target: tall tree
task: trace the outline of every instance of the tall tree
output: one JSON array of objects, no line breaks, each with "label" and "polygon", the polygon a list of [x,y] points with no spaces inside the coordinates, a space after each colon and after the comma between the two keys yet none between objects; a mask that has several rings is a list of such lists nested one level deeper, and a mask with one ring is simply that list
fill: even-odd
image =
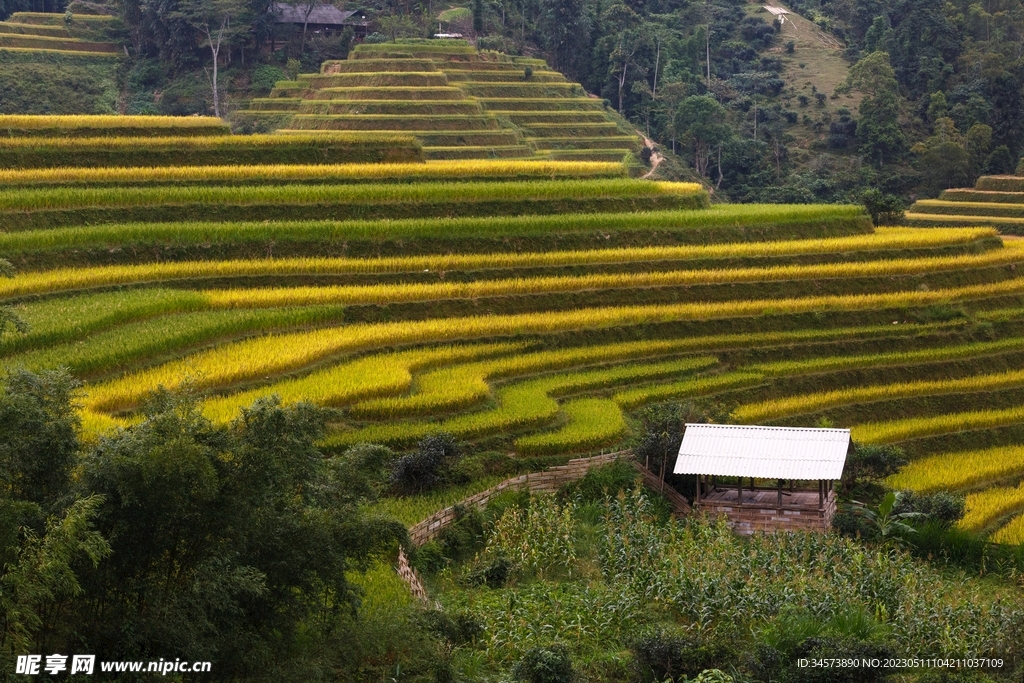
[{"label": "tall tree", "polygon": [[889,62],[889,54],[884,52],[874,52],[859,60],[850,70],[844,88],[859,90],[865,95],[859,107],[860,118],[857,128],[857,134],[861,142],[861,150],[880,166],[899,157],[906,148],[905,138],[899,123],[899,103],[898,86],[894,72]]},{"label": "tall tree", "polygon": [[679,108],[676,115],[675,126],[681,142],[689,148],[695,171],[703,177],[707,177],[709,165],[713,155],[732,135],[732,130],[728,123],[725,109],[710,95],[688,97]]},{"label": "tall tree", "polygon": [[213,63],[211,80],[214,114],[220,118],[218,79],[219,56],[221,48],[235,37],[248,31],[246,20],[248,5],[247,0],[181,0],[176,11],[169,14],[170,18],[184,20],[202,35],[201,45],[210,48]]},{"label": "tall tree", "polygon": [[591,24],[588,14],[585,0],[540,0],[540,16],[539,27],[541,31],[543,43],[550,53],[553,65],[556,69],[564,72],[575,80],[584,80],[587,70],[587,57],[589,53]]}]

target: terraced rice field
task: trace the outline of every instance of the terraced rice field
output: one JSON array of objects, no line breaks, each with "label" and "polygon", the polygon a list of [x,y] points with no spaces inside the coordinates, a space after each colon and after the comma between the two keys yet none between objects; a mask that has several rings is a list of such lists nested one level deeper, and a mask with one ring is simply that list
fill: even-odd
[{"label": "terraced rice field", "polygon": [[1012,176],[983,176],[978,179],[974,188],[944,190],[937,199],[920,200],[914,203],[905,215],[911,225],[931,226],[954,225],[989,225],[998,227],[1004,234],[1019,235],[1024,234],[1024,177]]},{"label": "terraced rice field", "polygon": [[626,155],[639,151],[642,142],[634,130],[605,111],[602,101],[589,97],[579,84],[569,82],[541,60],[477,51],[469,45],[432,45],[399,43],[357,45],[347,61],[326,61],[318,74],[301,74],[297,80],[279,82],[268,97],[253,100],[250,111],[235,113],[234,121],[247,129],[285,133],[313,130],[410,132],[422,143],[427,160],[517,158],[621,162]]},{"label": "terraced rice field", "polygon": [[[1011,542],[1022,534],[1024,462],[1024,287],[1024,246],[1001,241],[993,227],[874,228],[859,208],[838,206],[710,206],[699,187],[629,180],[621,164],[552,161],[548,159],[352,165],[296,164],[13,169],[0,173],[0,255],[12,263],[17,275],[0,281],[0,300],[30,324],[30,331],[0,336],[0,361],[5,369],[66,366],[85,382],[79,410],[90,435],[132,423],[154,389],[190,387],[204,393],[203,412],[222,424],[261,396],[276,394],[286,403],[309,399],[330,409],[329,453],[366,440],[404,448],[442,428],[481,446],[528,455],[584,452],[617,444],[629,433],[632,411],[657,401],[692,400],[720,404],[736,422],[809,425],[828,419],[863,441],[902,444],[914,461],[890,483],[923,491],[950,489],[970,492],[967,526]],[[81,141],[70,121],[39,121],[49,140]],[[181,130],[179,150],[223,138]],[[332,77],[360,72],[345,62]],[[80,126],[101,130],[103,121],[88,118]],[[123,121],[112,140],[137,123]]]}]

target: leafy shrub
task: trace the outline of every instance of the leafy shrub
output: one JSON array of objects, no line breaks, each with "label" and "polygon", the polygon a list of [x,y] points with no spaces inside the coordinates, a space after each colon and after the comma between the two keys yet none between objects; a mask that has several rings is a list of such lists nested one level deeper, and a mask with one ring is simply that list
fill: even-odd
[{"label": "leafy shrub", "polygon": [[497,555],[491,562],[479,566],[469,573],[466,578],[466,582],[470,585],[485,586],[494,589],[500,588],[506,585],[511,577],[514,564],[506,557]]},{"label": "leafy shrub", "polygon": [[373,32],[368,35],[364,38],[363,42],[367,44],[380,44],[385,43],[389,41],[388,37],[378,32]]},{"label": "leafy shrub", "polygon": [[408,495],[430,491],[444,482],[447,475],[459,457],[459,448],[452,434],[440,432],[422,439],[415,452],[400,457],[395,463],[390,476],[390,484],[400,494]]},{"label": "leafy shrub", "polygon": [[513,669],[513,674],[518,680],[530,683],[571,683],[573,679],[573,668],[571,659],[565,647],[560,645],[556,645],[548,647],[532,647]]},{"label": "leafy shrub", "polygon": [[456,519],[440,534],[439,543],[442,555],[447,561],[454,562],[465,560],[473,555],[483,545],[485,533],[484,522],[484,515],[478,510],[458,505],[455,508]]},{"label": "leafy shrub", "polygon": [[514,40],[505,36],[485,36],[478,39],[477,46],[480,50],[492,50],[512,55],[519,55],[520,52]]},{"label": "leafy shrub", "polygon": [[461,645],[473,643],[483,632],[483,628],[479,621],[475,619],[470,615],[463,613],[450,614],[439,610],[427,610],[419,614],[419,619],[422,625],[426,630],[447,643],[449,647],[456,647]]},{"label": "leafy shrub", "polygon": [[920,494],[910,491],[906,491],[895,512],[917,512],[925,515],[930,519],[945,527],[951,526],[957,522],[965,515],[965,496],[942,491],[931,494]]},{"label": "leafy shrub", "polygon": [[653,152],[653,151],[650,147],[645,146],[640,153],[640,158],[642,163],[649,166]]},{"label": "leafy shrub", "polygon": [[874,225],[892,225],[901,223],[904,215],[902,200],[895,195],[882,192],[876,188],[872,188],[865,191],[861,197],[861,202],[871,216]]},{"label": "leafy shrub", "polygon": [[850,445],[841,481],[841,485],[844,492],[849,493],[859,488],[872,485],[876,485],[883,479],[895,473],[908,462],[903,451],[898,446],[888,445],[864,444],[854,441]]},{"label": "leafy shrub", "polygon": [[793,54],[795,51],[795,41],[790,40],[785,43],[785,49],[788,54]]},{"label": "leafy shrub", "polygon": [[634,487],[640,475],[637,470],[626,461],[620,460],[613,463],[592,469],[582,478],[564,485],[559,492],[563,500],[574,500],[580,503],[598,503],[603,501],[609,496],[614,496],[622,491],[629,491]]},{"label": "leafy shrub", "polygon": [[531,66],[526,66],[524,69],[524,80],[528,81],[532,79],[533,74],[533,70]]},{"label": "leafy shrub", "polygon": [[704,642],[692,636],[677,636],[668,634],[662,631],[642,638],[629,647],[634,653],[635,663],[640,679],[646,683],[662,683],[669,680],[675,682],[684,681],[706,670],[724,668],[736,660],[736,654],[730,646],[720,641]]},{"label": "leafy shrub", "polygon": [[254,93],[262,94],[269,93],[276,83],[278,81],[286,80],[286,74],[281,68],[271,65],[261,65],[253,71],[250,81],[250,86]]}]

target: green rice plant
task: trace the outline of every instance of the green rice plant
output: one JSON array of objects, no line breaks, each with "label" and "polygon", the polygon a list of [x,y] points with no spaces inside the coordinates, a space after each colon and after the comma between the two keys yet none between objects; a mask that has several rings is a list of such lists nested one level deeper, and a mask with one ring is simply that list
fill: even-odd
[{"label": "green rice plant", "polygon": [[342,131],[351,132],[360,131],[376,133],[385,131],[414,134],[419,131],[468,131],[497,130],[499,126],[497,120],[483,113],[467,114],[426,115],[404,114],[342,114],[298,113],[291,120],[290,127],[297,130],[316,131]]},{"label": "green rice plant", "polygon": [[[12,13],[7,20],[16,23],[47,25],[66,25],[65,14],[49,12],[19,12]],[[73,19],[76,23],[81,22],[87,24],[100,25],[113,23],[117,18],[112,15],[75,14]]]},{"label": "green rice plant", "polygon": [[988,191],[984,191],[965,189],[951,189],[949,190],[944,190],[940,195],[939,199],[944,201],[963,202],[1024,204],[1024,192]]},{"label": "green rice plant", "polygon": [[430,348],[386,354],[372,355],[311,373],[303,377],[280,381],[267,386],[209,399],[203,403],[203,413],[214,421],[226,423],[235,418],[241,409],[263,396],[276,395],[285,403],[309,401],[323,405],[340,406],[373,397],[398,394],[407,390],[412,380],[412,373],[426,368],[495,355],[508,354],[524,348],[525,344],[506,343]]},{"label": "green rice plant", "polygon": [[[285,164],[326,164],[384,162],[412,162],[421,160],[417,142],[408,135],[367,133],[310,133],[303,136],[252,135],[248,136],[210,135],[179,137],[42,137],[28,136],[0,138],[0,167],[11,169],[31,169],[65,167],[132,167]],[[70,190],[63,201],[56,195],[46,194],[55,190],[42,190],[39,207],[68,207],[86,201],[85,196],[73,194],[87,190]],[[94,199],[106,207],[124,205],[111,197],[98,194]],[[186,195],[191,188],[177,188]],[[175,201],[185,201],[181,195]]]},{"label": "green rice plant", "polygon": [[495,475],[480,478],[466,484],[409,496],[381,498],[365,508],[371,514],[393,518],[408,526],[413,526],[439,511],[452,506],[464,499],[493,487],[502,481],[503,477]]},{"label": "green rice plant", "polygon": [[117,410],[136,405],[147,392],[160,385],[172,388],[179,385],[185,375],[197,376],[196,384],[209,387],[233,383],[299,368],[325,357],[367,349],[411,343],[424,343],[486,337],[592,329],[683,320],[696,320],[787,313],[868,310],[964,300],[1020,291],[1024,281],[1013,280],[1003,283],[942,290],[741,301],[737,302],[631,306],[506,315],[480,316],[356,325],[269,337],[226,345],[162,365],[107,385],[96,387],[90,398],[100,410]]},{"label": "green rice plant", "polygon": [[66,38],[71,37],[67,28],[58,26],[46,26],[5,22],[0,22],[0,33],[11,34],[33,35]]},{"label": "green rice plant", "polygon": [[631,410],[647,404],[692,397],[709,395],[741,388],[750,387],[763,383],[765,378],[761,374],[741,372],[733,372],[681,381],[634,388],[621,391],[614,394],[612,400],[624,409]]},{"label": "green rice plant", "polygon": [[732,418],[742,423],[752,423],[796,415],[816,412],[840,406],[877,401],[942,394],[966,394],[983,391],[994,391],[1024,385],[1024,371],[1009,371],[995,374],[970,376],[963,378],[896,383],[892,384],[856,387],[774,399],[758,403],[741,405],[733,411]]},{"label": "green rice plant", "polygon": [[1024,218],[1024,204],[931,200],[917,200],[911,208],[914,213],[924,214],[988,216],[1007,218]]},{"label": "green rice plant", "polygon": [[860,424],[853,427],[851,431],[853,438],[866,443],[892,443],[927,436],[982,429],[989,429],[1024,422],[1024,405],[1011,408],[999,410],[968,411],[957,413]]},{"label": "green rice plant", "polygon": [[952,346],[929,348],[912,351],[844,356],[831,356],[793,361],[782,361],[770,363],[752,364],[744,368],[771,376],[784,376],[823,373],[852,369],[893,365],[910,365],[976,357],[1024,348],[1024,338],[1009,338],[988,342],[978,342]]},{"label": "green rice plant", "polygon": [[845,235],[871,233],[870,220],[860,207],[844,205],[719,205],[706,210],[660,211],[646,213],[570,214],[539,216],[507,216],[476,218],[422,218],[395,220],[252,222],[177,222],[95,225],[0,234],[0,253],[11,254],[34,251],[134,244],[275,243],[409,239],[447,239],[522,236],[583,233],[599,230],[607,232],[671,231],[676,242],[688,244],[745,241],[765,241],[780,235],[829,233]]},{"label": "green rice plant", "polygon": [[[434,413],[467,407],[483,400],[492,394],[489,381],[584,365],[667,355],[692,346],[687,340],[650,340],[542,351],[439,369],[417,377],[415,393],[404,396],[383,398],[360,403],[350,408],[349,415],[359,419],[392,419],[396,417]],[[705,367],[717,362],[717,358],[706,356],[692,361],[703,363]]]},{"label": "green rice plant", "polygon": [[[781,256],[819,253],[823,251],[846,251],[944,246],[970,242],[990,236],[991,228],[902,231],[815,240],[799,240],[761,243],[757,242],[700,246],[667,246],[575,251],[559,251],[527,253],[459,254],[354,259],[350,258],[287,258],[283,259],[153,263],[144,265],[73,268],[23,274],[14,279],[0,281],[0,298],[27,294],[89,287],[194,278],[313,273],[324,274],[442,272],[504,268],[610,264],[699,259]],[[331,290],[310,288],[304,296],[328,296]],[[967,266],[972,263],[956,261],[961,257],[949,257],[938,265],[955,263]],[[767,269],[749,269],[747,273],[778,273]],[[694,273],[708,273],[711,282],[720,271],[707,270]],[[273,295],[289,300],[283,289]],[[1012,260],[1011,252],[1001,255]],[[297,295],[298,290],[286,290]],[[797,269],[794,273],[809,272]]]},{"label": "green rice plant", "polygon": [[321,165],[199,166],[135,168],[112,167],[0,170],[0,186],[7,188],[56,186],[65,187],[81,187],[165,185],[181,183],[210,183],[220,185],[288,184],[303,182],[319,184],[368,183],[374,182],[469,181],[515,179],[534,179],[623,177],[626,169],[619,163],[503,160],[438,161],[430,164],[418,163]]},{"label": "green rice plant", "polygon": [[959,521],[958,526],[964,529],[979,531],[991,526],[1000,519],[1010,514],[1024,510],[1024,483],[1016,487],[998,487],[979,492],[969,494],[966,498],[965,516]]},{"label": "green rice plant", "polygon": [[981,191],[1010,192],[1024,192],[1024,178],[1017,176],[981,176],[976,182],[975,189]]},{"label": "green rice plant", "polygon": [[[506,182],[337,185],[326,186],[290,185],[275,187],[235,187],[197,186],[146,188],[22,189],[0,193],[0,216],[12,231],[42,225],[85,223],[100,216],[111,220],[143,216],[179,217],[185,219],[225,212],[239,217],[257,210],[266,218],[301,215],[300,207],[308,207],[307,214],[379,217],[449,213],[456,205],[461,213],[490,213],[498,209],[537,213],[597,210],[615,211],[641,204],[664,208],[700,208],[709,205],[706,191],[693,183],[661,183],[624,179]],[[215,138],[194,138],[201,142]]]},{"label": "green rice plant", "polygon": [[116,44],[110,43],[93,42],[64,37],[53,37],[0,33],[0,47],[55,50],[81,52],[116,53],[118,48]]},{"label": "green rice plant", "polygon": [[381,560],[376,560],[363,572],[353,570],[346,572],[346,580],[361,590],[359,609],[360,618],[380,618],[391,619],[396,611],[413,607],[415,602],[409,589],[391,565]]},{"label": "green rice plant", "polygon": [[216,117],[136,116],[112,115],[0,115],[0,136],[59,137],[63,136],[80,137],[165,137],[169,135],[180,136],[230,136],[230,129],[224,121]]},{"label": "green rice plant", "polygon": [[162,316],[85,335],[81,338],[5,357],[2,364],[9,367],[24,367],[34,370],[63,366],[80,377],[125,370],[138,362],[158,358],[225,337],[260,334],[276,330],[339,322],[343,317],[343,307],[317,306],[304,308],[263,310],[199,312]]},{"label": "green rice plant", "polygon": [[1024,473],[1024,446],[1014,445],[970,451],[938,454],[914,460],[886,480],[887,486],[894,489],[907,489],[927,493],[942,490],[955,490],[979,487],[988,483]]},{"label": "green rice plant", "polygon": [[0,357],[30,349],[79,340],[117,325],[173,313],[185,313],[201,311],[207,307],[198,293],[181,290],[150,289],[144,291],[110,292],[60,299],[50,299],[14,307],[19,315],[29,323],[30,329],[27,334],[21,335],[10,333],[0,337]]},{"label": "green rice plant", "polygon": [[595,389],[607,388],[618,384],[659,377],[672,376],[706,367],[706,358],[676,360],[647,364],[634,364],[596,370],[553,375],[503,387],[497,392],[496,401],[498,405],[494,409],[460,415],[439,421],[391,422],[336,433],[327,438],[326,443],[332,446],[345,445],[363,442],[408,445],[433,432],[442,431],[451,433],[460,438],[472,438],[526,428],[547,422],[558,414],[559,406],[552,396]]},{"label": "green rice plant", "polygon": [[914,212],[908,210],[905,214],[906,224],[914,226],[949,225],[968,226],[994,225],[999,226],[1016,226],[1024,224],[1024,218],[980,215],[950,215]]},{"label": "green rice plant", "polygon": [[627,431],[627,425],[621,410],[616,402],[608,399],[586,398],[567,402],[560,407],[567,420],[567,424],[554,431],[519,438],[515,442],[516,451],[522,455],[541,455],[563,453],[576,453],[589,450],[615,442]]},{"label": "green rice plant", "polygon": [[103,52],[57,49],[22,47],[0,46],[0,56],[12,53],[28,57],[30,60],[42,58],[51,58],[55,60],[72,58],[79,62],[106,62],[115,65],[120,56],[115,52]]},{"label": "green rice plant", "polygon": [[1015,545],[1024,544],[1024,514],[1020,514],[1015,517],[1009,522],[994,533],[989,539],[996,543]]}]

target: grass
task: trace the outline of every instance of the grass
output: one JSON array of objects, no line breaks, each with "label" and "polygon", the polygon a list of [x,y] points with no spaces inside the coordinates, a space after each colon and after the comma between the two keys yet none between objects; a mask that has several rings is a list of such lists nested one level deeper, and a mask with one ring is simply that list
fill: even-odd
[{"label": "grass", "polygon": [[582,452],[612,443],[619,439],[627,430],[627,425],[619,405],[610,399],[586,398],[567,402],[560,407],[567,421],[566,425],[554,431],[522,437],[515,441],[516,451],[522,455],[540,455]]},{"label": "grass", "polygon": [[857,425],[851,430],[853,438],[869,443],[892,443],[915,438],[973,430],[988,429],[1024,422],[1024,405],[1006,409],[973,411],[882,422],[876,422]]},{"label": "grass", "polygon": [[91,137],[111,136],[116,137],[139,137],[143,136],[164,137],[169,135],[186,136],[221,136],[230,135],[230,128],[220,119],[215,117],[137,116],[113,115],[0,115],[0,136],[20,137],[27,136],[56,137],[60,136]]},{"label": "grass", "polygon": [[932,200],[917,200],[911,208],[912,212],[920,214],[987,216],[1006,218],[1024,218],[1024,204],[1015,204],[979,202]]},{"label": "grass", "polygon": [[1024,446],[1013,445],[985,449],[932,455],[912,461],[899,472],[886,480],[886,484],[895,489],[908,489],[926,493],[942,490],[954,490],[975,488],[1016,475],[1024,473]]},{"label": "grass", "polygon": [[958,524],[962,528],[974,531],[980,531],[991,526],[1001,519],[1013,513],[1024,510],[1024,483],[1016,487],[998,487],[967,495],[965,515]]},{"label": "grass", "polygon": [[415,239],[504,238],[508,236],[542,237],[554,234],[672,231],[674,241],[684,243],[717,243],[735,241],[766,241],[771,238],[807,232],[848,234],[864,234],[871,224],[859,206],[724,205],[703,210],[667,211],[594,215],[567,214],[563,215],[466,218],[417,218],[394,220],[247,222],[192,222],[95,225],[0,234],[0,252],[9,255],[21,252],[138,244],[200,245],[214,243],[269,243]]},{"label": "grass", "polygon": [[588,371],[553,375],[503,387],[497,392],[496,401],[498,405],[494,409],[460,415],[439,421],[390,422],[337,433],[327,438],[326,443],[335,446],[364,442],[407,445],[433,432],[442,431],[451,433],[460,438],[472,438],[526,428],[547,422],[558,414],[559,406],[553,395],[607,388],[620,384],[695,371],[707,365],[707,360],[698,358],[666,361],[658,363],[634,364]]},{"label": "grass", "polygon": [[438,342],[512,335],[562,332],[685,320],[696,320],[784,313],[867,310],[963,300],[1020,291],[1024,281],[1012,280],[1002,283],[944,290],[727,302],[613,307],[551,312],[478,316],[383,323],[355,324],[340,328],[280,335],[226,345],[197,354],[130,376],[111,385],[96,388],[91,398],[101,409],[115,410],[136,405],[147,392],[161,384],[169,388],[178,387],[186,375],[194,375],[201,386],[219,386],[295,369],[332,355],[401,344]]},{"label": "grass", "polygon": [[982,176],[976,182],[975,189],[979,191],[1012,192],[1024,192],[1024,177],[1014,176]]},{"label": "grass", "polygon": [[228,422],[236,416],[241,408],[249,405],[259,397],[274,394],[287,404],[307,400],[323,405],[339,406],[374,397],[399,394],[407,390],[411,384],[413,373],[425,369],[490,356],[511,353],[523,349],[526,345],[507,343],[441,347],[374,355],[313,372],[303,377],[276,382],[268,386],[210,399],[204,402],[203,411],[210,419],[220,422]]},{"label": "grass", "polygon": [[[397,134],[336,133],[331,134],[308,133],[300,136],[252,135],[248,136],[208,135],[177,137],[128,136],[98,137],[41,137],[29,136],[0,138],[0,167],[10,169],[28,169],[70,167],[130,167],[269,164],[322,164],[417,161],[421,159],[418,144],[410,136]],[[177,188],[186,193],[190,188]]]},{"label": "grass", "polygon": [[[649,358],[671,354],[692,345],[686,340],[650,340],[524,353],[510,357],[449,367],[425,373],[417,378],[415,391],[409,395],[366,401],[351,407],[349,414],[358,419],[391,419],[404,416],[443,412],[476,404],[491,395],[491,388],[488,381],[593,364]],[[716,363],[717,359],[709,356],[698,360],[706,366]]]},{"label": "grass", "polygon": [[621,164],[600,162],[519,161],[464,160],[427,163],[359,164],[193,166],[136,168],[115,167],[14,170],[0,170],[0,185],[6,188],[59,186],[64,187],[81,187],[167,185],[182,183],[209,183],[221,185],[288,184],[298,182],[328,184],[383,182],[466,181],[517,179],[554,179],[623,177],[627,171]]},{"label": "grass", "polygon": [[502,481],[503,477],[495,475],[482,477],[464,485],[448,487],[440,490],[422,494],[403,497],[391,497],[381,498],[365,509],[368,513],[396,519],[407,526],[413,526],[433,514],[457,503],[465,498],[488,489]]},{"label": "grass", "polygon": [[854,387],[782,398],[738,407],[732,414],[732,418],[742,423],[754,423],[796,415],[811,413],[845,405],[940,394],[969,394],[975,392],[992,391],[1024,385],[1024,371],[1011,371],[1001,373],[960,378],[898,383],[882,385]]},{"label": "grass", "polygon": [[991,538],[992,542],[1014,545],[1024,544],[1024,514],[1020,514],[994,533]]}]

